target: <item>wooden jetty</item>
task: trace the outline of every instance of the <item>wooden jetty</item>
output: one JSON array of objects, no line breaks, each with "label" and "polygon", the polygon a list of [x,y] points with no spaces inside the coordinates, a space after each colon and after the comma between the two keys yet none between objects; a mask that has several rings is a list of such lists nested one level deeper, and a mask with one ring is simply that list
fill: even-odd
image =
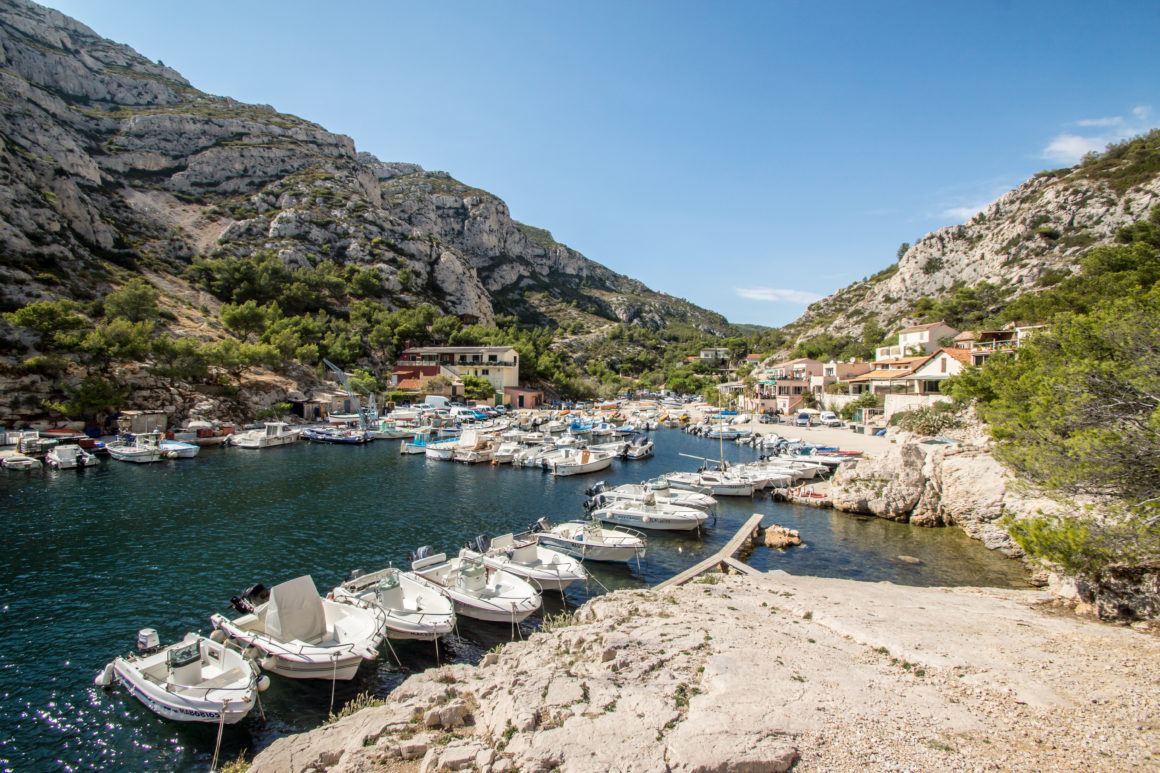
[{"label": "wooden jetty", "polygon": [[717,569],[723,572],[732,569],[745,574],[762,574],[762,572],[738,560],[734,556],[744,544],[755,539],[761,532],[761,522],[763,515],[755,512],[721,550],[690,568],[654,587],[657,589],[681,585],[705,572]]}]

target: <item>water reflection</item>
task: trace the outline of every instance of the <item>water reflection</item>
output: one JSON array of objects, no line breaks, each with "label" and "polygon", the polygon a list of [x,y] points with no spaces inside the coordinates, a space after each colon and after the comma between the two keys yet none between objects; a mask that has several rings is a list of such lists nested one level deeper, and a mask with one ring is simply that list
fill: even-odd
[{"label": "water reflection", "polygon": [[[398,454],[397,443],[382,442],[360,447],[301,445],[262,451],[207,449],[196,459],[141,465],[107,462],[97,469],[26,474],[0,471],[0,510],[4,518],[4,539],[0,546],[0,697],[7,727],[0,727],[0,762],[19,771],[204,769],[212,754],[215,728],[181,726],[159,719],[120,692],[93,688],[92,677],[112,657],[131,648],[138,628],[152,626],[169,642],[192,630],[206,630],[211,612],[226,612],[228,598],[255,581],[271,584],[309,572],[323,592],[347,577],[351,570],[404,564],[411,551],[425,543],[450,552],[476,535],[524,529],[543,515],[557,522],[581,517],[584,490],[594,478],[555,478],[536,470],[453,465]],[[801,532],[806,547],[781,552],[757,548],[748,559],[756,567],[805,574],[924,585],[961,584],[1021,586],[1026,578],[1019,564],[987,551],[957,530],[920,528],[758,499],[722,500],[716,526],[700,534],[650,534],[647,557],[640,568],[592,564],[589,584],[568,589],[567,602],[574,606],[607,589],[647,587],[672,575],[718,550],[753,512]],[[384,695],[409,674],[443,661],[472,661],[511,634],[510,627],[465,623],[437,654],[430,644],[394,643],[400,666],[385,648],[378,662],[333,690],[336,708],[365,690]],[[224,735],[223,756],[264,747],[284,733],[316,726],[331,710],[331,684],[277,679],[263,698],[266,721],[256,713]],[[680,453],[716,455],[720,445],[673,430],[657,432],[658,456],[648,461],[619,463],[601,475],[612,484],[640,481],[666,471],[697,467]],[[723,450],[730,461],[756,458],[754,451],[727,444]],[[540,618],[534,615],[522,624],[518,635],[529,636]],[[549,608],[560,608],[560,599],[548,597]]]}]

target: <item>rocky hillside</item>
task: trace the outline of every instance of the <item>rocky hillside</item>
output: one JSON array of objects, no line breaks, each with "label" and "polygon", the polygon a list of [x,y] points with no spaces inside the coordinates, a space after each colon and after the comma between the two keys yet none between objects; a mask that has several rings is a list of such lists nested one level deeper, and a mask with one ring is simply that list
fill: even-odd
[{"label": "rocky hillside", "polygon": [[888,330],[920,320],[913,311],[921,298],[942,299],[957,289],[987,283],[996,286],[1000,302],[1047,287],[1078,269],[1077,260],[1092,246],[1114,242],[1116,230],[1146,218],[1151,208],[1160,202],[1160,134],[1154,133],[1109,149],[1106,153],[1073,168],[1042,172],[988,206],[968,222],[929,233],[903,253],[898,262],[815,303],[787,329],[794,340],[810,339],[824,332],[859,337],[866,322],[875,319]]},{"label": "rocky hillside", "polygon": [[[137,272],[164,278],[179,277],[195,258],[273,253],[291,268],[325,261],[376,269],[382,282],[376,298],[392,310],[428,301],[444,313],[472,315],[487,324],[501,311],[538,324],[557,319],[563,307],[586,318],[659,327],[676,320],[721,333],[729,328],[723,317],[653,291],[555,242],[548,232],[515,222],[499,198],[415,165],[385,163],[357,151],[352,140],[295,116],[201,92],[172,69],[150,61],[57,12],[20,0],[0,0],[0,252],[0,301],[7,310],[43,298],[96,298]],[[161,282],[175,305],[184,302],[180,288]]]},{"label": "rocky hillside", "polygon": [[616,592],[588,602],[565,626],[487,654],[479,666],[457,665],[413,675],[377,705],[319,729],[276,741],[255,758],[251,773],[351,773],[368,770],[602,773],[612,770],[739,773],[758,771],[836,771],[1120,770],[1153,767],[1160,735],[1155,722],[1158,640],[1144,631],[1085,622],[1045,606],[1046,593],[970,588],[923,588],[774,574],[749,577],[710,576],[676,589]]}]

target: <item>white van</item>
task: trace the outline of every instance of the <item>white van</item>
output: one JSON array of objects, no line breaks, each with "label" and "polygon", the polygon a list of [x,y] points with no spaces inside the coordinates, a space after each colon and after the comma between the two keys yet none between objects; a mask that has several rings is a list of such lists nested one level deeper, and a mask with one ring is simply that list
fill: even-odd
[{"label": "white van", "polygon": [[426,395],[424,399],[425,403],[435,409],[448,409],[450,402],[449,398],[436,395]]}]

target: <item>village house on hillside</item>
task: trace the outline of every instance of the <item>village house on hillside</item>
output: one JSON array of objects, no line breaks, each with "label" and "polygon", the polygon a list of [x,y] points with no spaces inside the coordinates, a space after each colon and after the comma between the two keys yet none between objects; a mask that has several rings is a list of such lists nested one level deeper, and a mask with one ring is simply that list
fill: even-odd
[{"label": "village house on hillside", "polygon": [[920,354],[930,354],[940,347],[939,341],[945,337],[952,338],[960,332],[943,321],[904,328],[898,332],[898,344],[880,347],[876,349],[876,362],[892,358],[905,357]]}]

